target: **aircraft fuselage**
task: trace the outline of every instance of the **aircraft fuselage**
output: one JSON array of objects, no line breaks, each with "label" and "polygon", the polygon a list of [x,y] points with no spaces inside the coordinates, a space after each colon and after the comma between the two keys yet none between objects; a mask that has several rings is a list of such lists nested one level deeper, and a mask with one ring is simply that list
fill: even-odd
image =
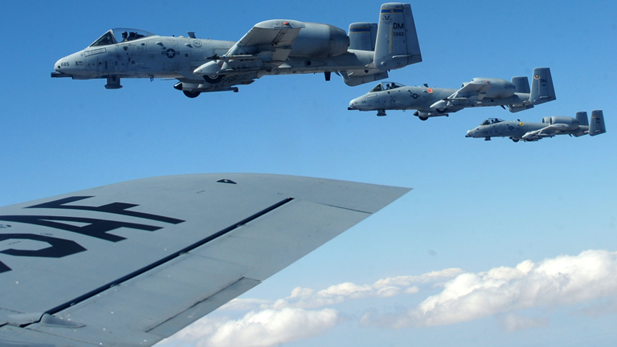
[{"label": "aircraft fuselage", "polygon": [[463,108],[470,107],[498,106],[502,105],[523,104],[529,99],[529,93],[515,93],[511,96],[503,98],[486,98],[474,101],[467,99],[463,100],[458,104],[454,103],[454,110],[448,110],[446,107],[442,108],[432,106],[440,101],[446,99],[457,91],[456,89],[442,88],[435,88],[411,86],[407,86],[394,89],[368,93],[351,101],[348,110],[370,111],[375,110],[416,110],[437,115],[441,113],[455,112]]},{"label": "aircraft fuselage", "polygon": [[[513,121],[503,121],[493,124],[481,125],[467,132],[466,137],[490,139],[492,137],[507,137],[515,141],[522,139],[529,141],[536,141],[540,138],[533,137],[527,140],[524,136],[525,134],[546,128],[550,124],[545,123]],[[575,128],[566,128],[555,132],[550,136],[560,134],[570,134],[575,136],[579,136],[583,135],[589,131],[589,126],[577,124]]]},{"label": "aircraft fuselage", "polygon": [[[225,41],[179,37],[151,36],[134,41],[117,43],[100,47],[89,47],[58,60],[54,66],[55,72],[54,77],[71,77],[75,79],[95,79],[116,76],[120,78],[184,78],[202,81],[202,76],[194,75],[193,70],[209,61],[208,57],[217,56],[222,56],[236,43],[232,41]],[[269,71],[259,71],[258,76],[304,73],[332,72],[357,68],[372,62],[374,52],[355,50],[351,50],[347,53],[339,56],[310,58],[289,57],[286,63]]]}]

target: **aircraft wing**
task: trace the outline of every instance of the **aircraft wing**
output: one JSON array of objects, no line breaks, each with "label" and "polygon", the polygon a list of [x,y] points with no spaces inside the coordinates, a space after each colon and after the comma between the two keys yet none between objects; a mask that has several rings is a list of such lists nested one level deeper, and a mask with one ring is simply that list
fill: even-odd
[{"label": "aircraft wing", "polygon": [[255,56],[256,58],[269,60],[274,63],[281,63],[285,62],[291,50],[291,46],[305,24],[295,21],[271,20],[256,24],[253,28],[238,41],[235,46],[230,49],[227,55],[244,54],[249,54]]},{"label": "aircraft wing", "polygon": [[562,124],[553,124],[544,128],[533,131],[528,132],[522,136],[522,139],[530,141],[538,140],[544,138],[549,137],[553,137],[561,133],[568,128],[568,125]]},{"label": "aircraft wing", "polygon": [[474,80],[474,81],[464,84],[463,87],[456,91],[450,98],[454,99],[459,98],[468,98],[476,96],[478,97],[478,101],[482,100],[486,94],[487,91],[491,88],[491,84],[484,81]]},{"label": "aircraft wing", "polygon": [[473,81],[463,84],[462,88],[461,88],[446,98],[433,103],[430,107],[432,110],[442,109],[446,112],[453,113],[470,106],[478,101],[482,101],[486,95],[486,92],[491,88],[491,84],[487,81],[473,79]]},{"label": "aircraft wing", "polygon": [[140,179],[0,208],[0,345],[41,347],[150,346],[167,337],[246,291],[403,195],[410,189],[331,180],[277,175],[247,174],[198,174]]}]

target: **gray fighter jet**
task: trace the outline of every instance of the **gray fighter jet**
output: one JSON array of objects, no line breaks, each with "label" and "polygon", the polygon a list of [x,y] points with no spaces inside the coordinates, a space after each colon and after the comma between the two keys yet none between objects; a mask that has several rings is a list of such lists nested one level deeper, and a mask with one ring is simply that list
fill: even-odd
[{"label": "gray fighter jet", "polygon": [[591,123],[588,122],[587,112],[576,112],[576,118],[568,117],[544,117],[541,123],[526,123],[519,120],[515,121],[506,121],[495,118],[486,120],[479,126],[467,132],[466,137],[479,138],[484,138],[488,141],[493,137],[508,137],[517,143],[519,140],[528,141],[537,141],[543,138],[552,137],[559,135],[566,134],[577,137],[585,135],[595,136],[606,132],[603,114],[603,110],[593,110],[591,118]]},{"label": "gray fighter jet", "polygon": [[513,77],[511,82],[502,79],[486,78],[474,78],[471,82],[463,83],[460,89],[430,88],[426,84],[422,87],[408,87],[401,84],[384,82],[377,85],[368,93],[351,101],[347,110],[373,111],[378,110],[377,116],[386,116],[385,110],[406,110],[411,109],[418,110],[413,114],[422,120],[426,120],[430,117],[445,116],[468,107],[497,106],[508,106],[510,112],[517,112],[532,108],[536,105],[551,101],[556,99],[551,74],[549,68],[535,68],[533,74],[533,82],[530,90],[528,77]]},{"label": "gray fighter jet", "polygon": [[195,38],[194,32],[189,32],[187,37],[166,37],[139,30],[129,29],[113,29],[108,31],[86,48],[56,61],[51,77],[69,77],[80,80],[93,79],[107,79],[106,89],[119,89],[122,78],[168,78],[180,80],[173,88],[182,90],[187,97],[195,98],[202,92],[227,91],[238,91],[236,85],[253,83],[255,79],[268,75],[315,73],[324,73],[327,82],[333,72],[342,76],[345,83],[352,86],[387,78],[388,70],[401,68],[422,61],[415,25],[410,4],[386,3],[381,6],[379,23],[352,23],[349,27],[349,36],[341,29],[330,25],[287,20],[270,20],[258,23],[237,42]]}]

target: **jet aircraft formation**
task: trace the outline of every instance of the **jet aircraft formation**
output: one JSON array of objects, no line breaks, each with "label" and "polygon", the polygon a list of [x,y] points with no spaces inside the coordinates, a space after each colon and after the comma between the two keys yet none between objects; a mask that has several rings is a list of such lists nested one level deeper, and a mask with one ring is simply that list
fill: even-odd
[{"label": "jet aircraft formation", "polygon": [[[326,24],[302,22],[293,20],[268,20],[256,24],[237,42],[196,38],[195,32],[188,32],[188,37],[175,37],[161,36],[137,29],[110,29],[86,48],[58,60],[51,75],[56,78],[67,77],[78,80],[106,79],[105,89],[120,89],[122,78],[170,78],[179,80],[173,87],[192,99],[204,92],[227,91],[238,92],[238,85],[250,84],[262,76],[292,74],[323,73],[328,82],[333,72],[341,76],[347,85],[354,86],[388,78],[388,71],[423,61],[410,4],[387,3],[381,6],[379,23],[358,22],[350,24],[348,34],[342,29]],[[435,88],[427,86],[407,86],[394,82],[380,82],[366,94],[351,101],[347,110],[376,111],[378,116],[386,116],[386,110],[415,110],[414,115],[423,120],[439,116],[448,116],[465,108],[496,106],[506,107],[512,112],[519,112],[556,99],[550,68],[536,68],[533,72],[531,87],[527,76],[512,77],[511,81],[494,78],[474,78],[457,89]],[[546,136],[520,136],[516,134],[509,136],[514,140],[535,141]],[[556,124],[550,124],[553,130]]]},{"label": "jet aircraft formation", "polygon": [[[64,347],[111,346],[152,346],[256,285],[408,192],[407,188],[278,175],[234,174],[204,174],[150,178],[115,184],[11,206],[0,207],[0,279],[0,346]],[[134,29],[109,30],[88,47],[57,61],[51,77],[68,77],[79,80],[106,79],[106,89],[120,89],[122,78],[178,78],[175,88],[192,98],[203,92],[237,90],[237,85],[248,84],[265,75],[323,72],[328,81],[332,72],[340,74],[346,84],[353,86],[387,78],[389,71],[422,61],[411,8],[409,4],[389,3],[381,5],[379,23],[351,23],[348,36],[343,30],[329,25],[286,20],[269,20],[257,24],[237,42],[196,39],[194,32],[185,37],[165,37]],[[424,88],[414,89],[397,84],[379,84],[366,99],[384,96],[386,101],[373,104],[384,116],[386,109],[416,108],[421,119],[455,112],[467,107],[505,105],[514,113],[556,99],[549,69],[535,69],[531,90],[526,77],[514,77],[511,82],[495,79],[475,79],[456,90]],[[468,132],[469,137],[507,136],[515,140],[533,141],[559,134],[596,136],[606,131],[602,111],[593,111],[590,124],[584,112],[575,117],[546,117],[541,124],[492,120]],[[357,103],[357,107],[371,107],[369,101]]]}]

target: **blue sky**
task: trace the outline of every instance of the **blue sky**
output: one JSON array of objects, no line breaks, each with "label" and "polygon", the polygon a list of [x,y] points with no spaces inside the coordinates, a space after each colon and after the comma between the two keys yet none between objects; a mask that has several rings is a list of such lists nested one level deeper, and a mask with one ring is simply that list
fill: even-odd
[{"label": "blue sky", "polygon": [[[615,345],[617,316],[617,224],[616,143],[613,128],[615,82],[617,78],[617,3],[613,1],[532,1],[500,2],[479,0],[473,4],[451,1],[411,3],[424,62],[391,72],[389,81],[453,88],[476,77],[530,76],[534,67],[551,67],[558,100],[515,115],[499,108],[464,110],[447,118],[420,121],[409,112],[390,111],[388,117],[378,117],[372,112],[347,111],[348,101],[372,89],[373,83],[349,88],[336,75],[326,84],[322,75],[265,77],[235,93],[211,93],[191,100],[172,88],[174,81],[124,80],[122,90],[104,90],[104,81],[77,81],[49,78],[55,61],[90,44],[110,27],[135,27],[162,35],[184,35],[191,30],[202,38],[237,40],[258,21],[281,18],[332,24],[346,30],[350,22],[378,20],[379,1],[312,3],[291,1],[257,2],[150,1],[60,2],[19,1],[6,4],[0,14],[4,43],[3,65],[0,206],[141,177],[202,172],[259,172],[321,177],[411,187],[412,192],[242,296],[236,308],[221,309],[161,346],[224,346],[236,343],[270,346],[280,342],[293,347],[320,345],[359,346],[472,346]],[[603,108],[609,132],[598,137],[571,138],[564,136],[532,143],[464,138],[465,132],[489,117],[538,121],[545,116],[567,116]],[[563,286],[551,291],[551,282],[563,276]],[[284,334],[269,325],[279,322]]]}]

